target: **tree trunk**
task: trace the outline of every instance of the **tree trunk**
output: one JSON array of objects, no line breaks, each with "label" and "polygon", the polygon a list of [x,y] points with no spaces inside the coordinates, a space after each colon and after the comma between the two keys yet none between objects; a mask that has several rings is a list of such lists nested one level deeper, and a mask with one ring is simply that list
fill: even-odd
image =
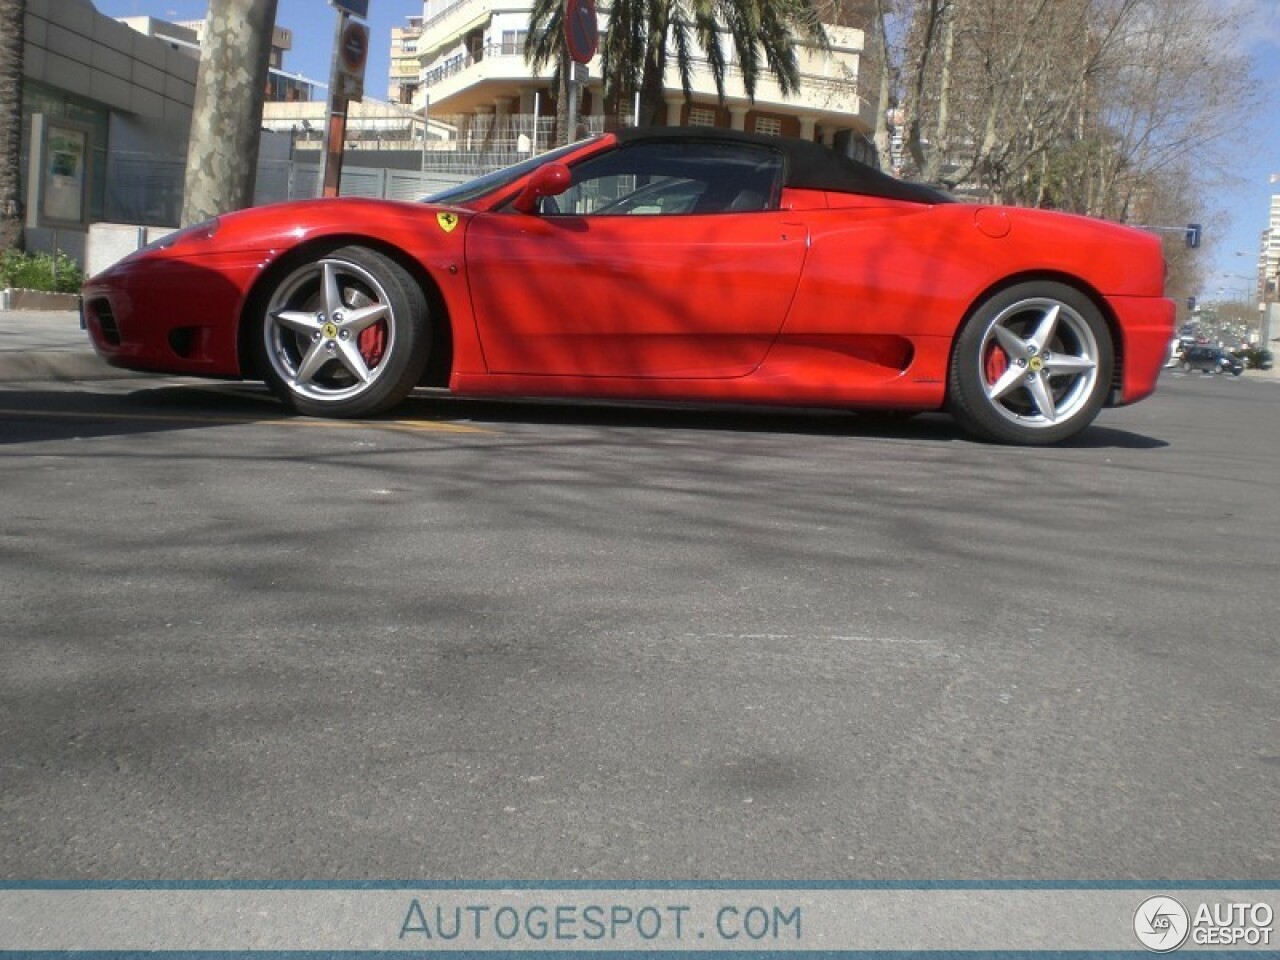
[{"label": "tree trunk", "polygon": [[18,246],[22,228],[22,200],[19,176],[23,114],[23,65],[25,0],[0,0],[0,251]]},{"label": "tree trunk", "polygon": [[878,82],[876,116],[873,139],[882,171],[897,173],[894,169],[891,132],[889,128],[889,110],[894,96],[891,52],[889,47],[887,13],[883,0],[876,0],[872,25],[878,50],[877,61]]},{"label": "tree trunk", "polygon": [[932,143],[938,148],[929,152],[928,160],[923,172],[925,181],[933,183],[940,182],[945,158],[942,151],[951,144],[950,127],[950,106],[955,49],[956,19],[959,13],[952,13],[944,21],[940,64],[941,72]]},{"label": "tree trunk", "polygon": [[649,27],[649,46],[641,75],[640,116],[641,125],[665,126],[665,69],[667,61],[668,21],[669,9],[660,3],[657,10],[651,15]]},{"label": "tree trunk", "polygon": [[252,205],[272,32],[278,0],[211,0],[205,27],[188,151],[182,219],[184,225]]},{"label": "tree trunk", "polygon": [[924,131],[925,118],[923,113],[933,56],[938,52],[936,39],[943,20],[949,10],[945,0],[928,0],[916,15],[921,18],[919,50],[914,59],[912,83],[909,93],[910,111],[907,118],[905,142],[907,149],[916,167],[917,175],[924,179],[923,173],[929,164],[929,152],[937,152],[942,146],[935,144],[928,144]]}]

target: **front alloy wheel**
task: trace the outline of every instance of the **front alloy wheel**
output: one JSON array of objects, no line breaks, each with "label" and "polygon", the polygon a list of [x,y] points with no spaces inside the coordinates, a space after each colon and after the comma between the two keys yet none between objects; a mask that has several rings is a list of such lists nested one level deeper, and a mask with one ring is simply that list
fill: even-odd
[{"label": "front alloy wheel", "polygon": [[1007,289],[983,304],[962,330],[954,346],[949,385],[949,408],[963,427],[982,438],[1007,443],[1038,445],[1060,442],[1082,431],[1093,421],[1104,402],[1112,377],[1113,350],[1110,332],[1094,304],[1080,292],[1063,284],[1030,282]]},{"label": "front alloy wheel", "polygon": [[346,247],[297,266],[273,287],[261,318],[262,368],[273,391],[290,407],[307,415],[346,417],[365,416],[386,410],[406,397],[424,369],[429,345],[426,301],[420,288],[403,268],[380,253],[361,247]]}]

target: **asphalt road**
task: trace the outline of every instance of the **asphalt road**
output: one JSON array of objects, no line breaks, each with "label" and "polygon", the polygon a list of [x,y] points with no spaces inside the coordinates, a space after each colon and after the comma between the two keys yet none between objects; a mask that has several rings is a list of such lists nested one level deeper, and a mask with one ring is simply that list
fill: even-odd
[{"label": "asphalt road", "polygon": [[1276,519],[1280,450],[1280,380],[1167,375],[1153,401],[1107,413],[1077,444],[1040,451],[974,444],[940,416],[887,425],[848,416],[465,403],[417,397],[387,422],[337,424],[291,419],[255,388],[165,380],[0,385],[0,633],[0,879],[1267,879],[1280,874],[1280,739]]}]

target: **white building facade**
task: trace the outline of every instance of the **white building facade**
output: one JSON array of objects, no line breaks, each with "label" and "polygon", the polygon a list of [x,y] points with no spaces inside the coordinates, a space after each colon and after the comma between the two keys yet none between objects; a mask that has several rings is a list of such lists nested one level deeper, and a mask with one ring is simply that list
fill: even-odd
[{"label": "white building facade", "polygon": [[1261,232],[1257,284],[1260,319],[1260,347],[1274,351],[1277,345],[1272,338],[1280,334],[1280,193],[1273,193],[1270,198],[1268,230]]},{"label": "white building facade", "polygon": [[[413,105],[436,116],[453,115],[492,118],[485,125],[512,115],[554,115],[555,67],[535,76],[526,63],[524,53],[532,6],[530,0],[426,0],[418,43],[422,80]],[[774,79],[763,70],[758,80],[754,101],[746,96],[739,70],[731,62],[727,72],[725,103],[720,103],[711,70],[705,61],[696,61],[691,84],[691,102],[686,102],[673,56],[666,75],[667,126],[704,125],[835,142],[842,132],[867,136],[874,128],[873,99],[859,84],[864,38],[862,30],[828,25],[829,49],[801,45],[797,51],[801,76],[799,93],[785,98]],[[599,57],[588,65],[589,76],[581,103],[580,117],[593,129],[607,128]],[[599,14],[601,34],[607,24],[608,12],[603,8]]]},{"label": "white building facade", "polygon": [[388,93],[388,100],[393,103],[411,105],[419,98],[420,78],[419,44],[422,36],[422,17],[409,17],[405,25],[392,28],[391,35]]},{"label": "white building facade", "polygon": [[1280,193],[1273,193],[1270,198],[1268,229],[1262,233],[1261,238],[1258,267],[1258,291],[1260,300],[1276,300],[1280,293],[1277,289],[1277,280],[1280,275]]}]

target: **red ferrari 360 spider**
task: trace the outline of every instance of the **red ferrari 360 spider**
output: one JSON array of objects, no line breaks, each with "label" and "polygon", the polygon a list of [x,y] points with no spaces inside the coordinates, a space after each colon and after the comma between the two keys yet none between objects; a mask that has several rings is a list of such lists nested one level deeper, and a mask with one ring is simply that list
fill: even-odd
[{"label": "red ferrari 360 spider", "polygon": [[1172,335],[1174,307],[1163,294],[1165,268],[1159,239],[1139,230],[1053,212],[960,204],[931,189],[892,178],[815,143],[713,130],[659,129],[606,134],[556,150],[417,203],[336,198],[245,209],[174,233],[92,278],[83,288],[86,325],[98,352],[114,365],[143,371],[264,379],[284,402],[303,414],[356,418],[389,409],[420,384],[474,397],[562,397],[950,411],[966,430],[986,439],[1027,444],[1059,442],[1086,428],[1104,405],[1130,404],[1152,393]]}]

